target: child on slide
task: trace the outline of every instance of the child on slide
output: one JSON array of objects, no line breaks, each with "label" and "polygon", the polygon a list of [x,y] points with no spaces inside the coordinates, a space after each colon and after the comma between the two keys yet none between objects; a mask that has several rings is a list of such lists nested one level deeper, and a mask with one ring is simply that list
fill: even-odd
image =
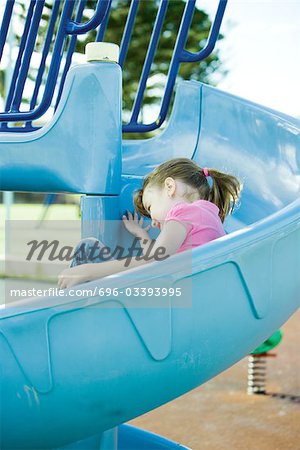
[{"label": "child on slide", "polygon": [[[135,195],[134,199],[135,211],[133,216],[130,212],[122,217],[123,223],[127,230],[138,239],[144,256],[147,252],[148,258],[138,258],[132,257],[129,265],[124,263],[124,259],[114,259],[104,262],[94,257],[89,259],[89,250],[99,243],[99,250],[104,245],[92,237],[78,243],[85,248],[85,258],[74,258],[70,268],[66,269],[60,274],[58,284],[60,288],[68,288],[76,284],[97,279],[154,261],[158,249],[164,249],[165,258],[172,255],[204,244],[224,235],[223,223],[226,215],[232,212],[240,193],[241,185],[237,178],[213,169],[201,168],[192,160],[185,158],[175,158],[161,164],[152,172],[145,177],[142,188]],[[150,238],[148,232],[150,226],[160,228],[160,234],[154,243]],[[143,228],[143,217],[148,217],[152,219],[151,225]],[[142,217],[138,218],[138,211]]]}]

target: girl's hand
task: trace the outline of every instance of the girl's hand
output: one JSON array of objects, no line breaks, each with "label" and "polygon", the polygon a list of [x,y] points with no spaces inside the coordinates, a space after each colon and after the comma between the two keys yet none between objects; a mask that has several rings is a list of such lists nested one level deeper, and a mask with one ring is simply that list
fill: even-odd
[{"label": "girl's hand", "polygon": [[127,210],[128,218],[127,220],[126,214],[122,216],[123,223],[127,230],[132,234],[137,237],[142,237],[146,235],[148,231],[151,227],[151,225],[149,225],[144,228],[143,229],[144,218],[142,215],[140,219],[138,219],[138,215],[136,211],[135,210],[134,215],[133,217],[131,212]]},{"label": "girl's hand", "polygon": [[61,289],[69,288],[73,286],[84,282],[89,280],[88,275],[86,271],[85,265],[80,265],[75,267],[64,269],[58,277],[58,287]]}]

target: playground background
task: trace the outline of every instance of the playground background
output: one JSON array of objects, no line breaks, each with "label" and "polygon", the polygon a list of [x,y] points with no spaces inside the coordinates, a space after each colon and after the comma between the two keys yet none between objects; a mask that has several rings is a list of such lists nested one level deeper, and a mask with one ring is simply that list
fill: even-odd
[{"label": "playground background", "polygon": [[[255,447],[262,450],[296,449],[299,438],[298,427],[299,422],[300,366],[298,352],[300,341],[298,312],[283,329],[285,338],[278,350],[279,358],[270,360],[268,389],[273,396],[263,396],[247,397],[246,392],[246,363],[245,359],[210,382],[175,401],[134,421],[135,425],[141,426],[185,443],[194,449],[203,448],[228,450],[232,448],[243,449]],[[260,14],[256,14],[254,21],[250,2],[236,0],[229,4],[223,31],[226,38],[221,45],[222,51],[221,58],[227,53],[224,63],[230,72],[217,86],[220,88],[295,116],[299,116],[300,93],[298,86],[300,67],[297,55],[300,50],[299,32],[296,19],[300,17],[300,6],[296,1],[280,2],[272,2],[275,6],[268,18],[268,22],[273,24],[266,27],[266,7],[270,13],[270,1],[260,2]],[[79,220],[76,205],[52,205],[46,219],[57,220]],[[11,219],[39,219],[42,205],[17,204],[11,208]],[[1,204],[0,213],[0,246],[2,254],[4,235],[4,208]],[[278,55],[285,51],[285,64],[279,62]],[[226,29],[239,18],[239,22],[232,29],[232,34]],[[211,9],[211,2],[203,1],[203,8]],[[238,47],[232,47],[233,42],[238,39]],[[254,2],[258,9],[259,2]]]},{"label": "playground background", "polygon": [[[10,213],[10,220],[24,220],[28,219],[33,220],[39,220],[43,211],[43,206],[39,203],[34,204],[26,203],[21,203],[12,205]],[[50,207],[47,213],[47,220],[79,221],[80,219],[78,212],[78,205],[74,204],[55,204]],[[5,248],[5,205],[0,204],[0,255],[4,256]],[[80,196],[75,196],[78,197],[78,201]]]}]

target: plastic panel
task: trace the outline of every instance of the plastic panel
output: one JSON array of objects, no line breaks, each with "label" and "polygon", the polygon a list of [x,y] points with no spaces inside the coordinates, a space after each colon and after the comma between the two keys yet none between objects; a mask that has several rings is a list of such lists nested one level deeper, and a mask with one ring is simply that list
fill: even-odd
[{"label": "plastic panel", "polygon": [[117,195],[120,191],[121,163],[121,69],[116,63],[88,63],[74,68],[68,73],[67,80],[61,102],[51,122],[45,127],[37,131],[25,134],[7,133],[0,134],[0,189],[39,192],[63,192],[109,194]]}]

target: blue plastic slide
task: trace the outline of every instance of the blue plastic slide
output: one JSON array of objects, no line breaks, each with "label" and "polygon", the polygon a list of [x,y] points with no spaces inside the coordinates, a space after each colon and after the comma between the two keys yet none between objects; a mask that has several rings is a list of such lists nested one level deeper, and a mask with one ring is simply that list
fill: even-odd
[{"label": "blue plastic slide", "polygon": [[[84,289],[118,288],[119,296],[88,295],[29,299],[6,306],[1,312],[0,374],[1,378],[1,449],[109,448],[146,449],[184,448],[155,436],[148,439],[132,429],[112,429],[183,394],[209,380],[247,355],[282,325],[298,308],[300,301],[300,123],[292,118],[194,81],[181,82],[178,86],[171,118],[165,130],[153,139],[121,142],[120,67],[112,63],[93,63],[76,67],[69,72],[60,105],[47,127],[26,134],[8,133],[0,135],[0,188],[47,192],[82,192],[88,194],[83,200],[83,210],[92,220],[96,205],[105,219],[119,219],[124,209],[132,209],[132,191],[141,185],[142,177],[163,161],[178,156],[191,158],[202,166],[213,167],[235,174],[243,180],[244,188],[240,206],[226,224],[227,235],[210,243],[151,264],[85,284]],[[170,289],[165,296],[133,296],[134,288],[155,287]],[[110,240],[111,230],[105,229],[102,238]],[[130,237],[124,232],[121,238],[125,244]],[[133,434],[139,443],[134,446]]]}]

